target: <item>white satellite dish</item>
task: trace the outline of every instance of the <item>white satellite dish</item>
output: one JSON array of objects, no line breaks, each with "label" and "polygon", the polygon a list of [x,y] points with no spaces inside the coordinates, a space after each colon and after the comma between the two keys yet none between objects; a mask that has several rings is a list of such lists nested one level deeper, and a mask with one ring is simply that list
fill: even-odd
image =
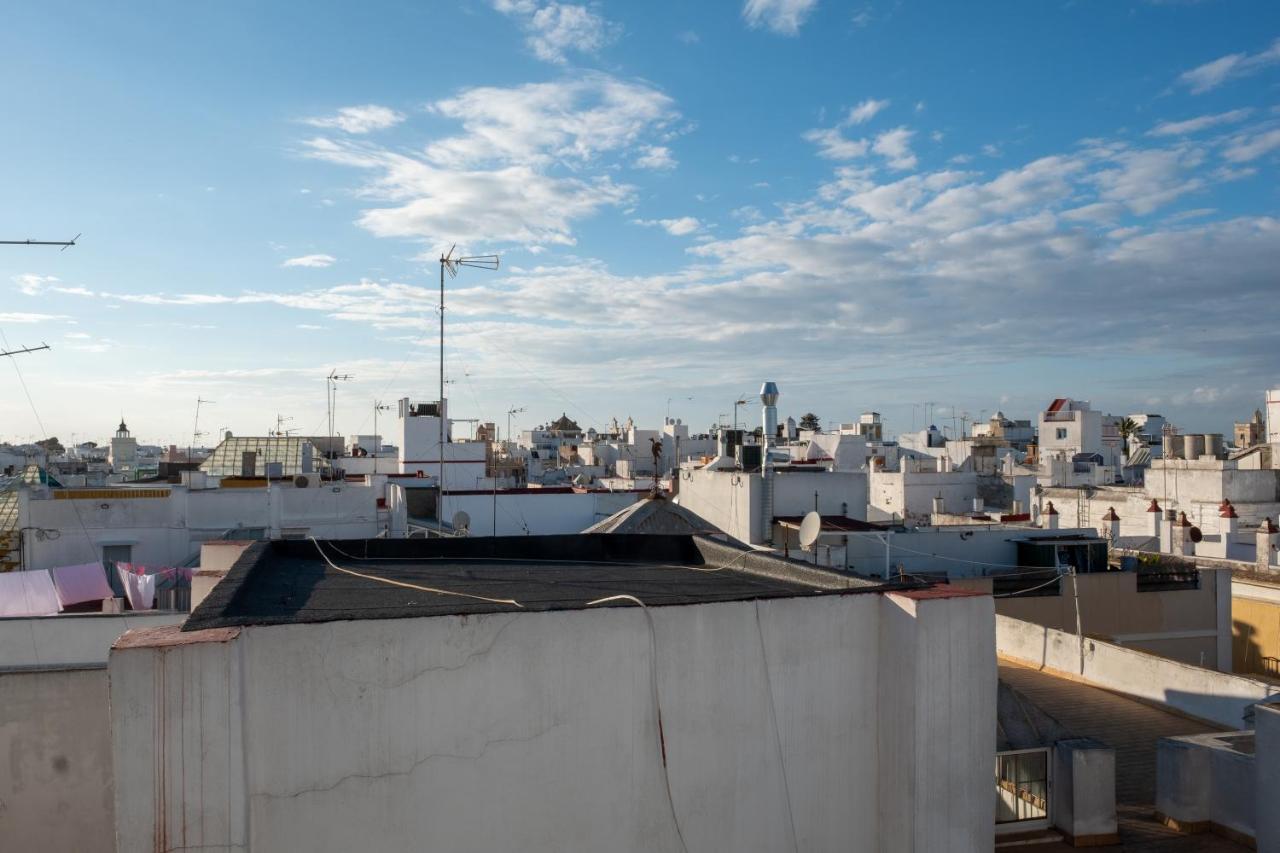
[{"label": "white satellite dish", "polygon": [[463,510],[459,510],[452,516],[452,526],[457,531],[468,531],[471,520],[469,514]]},{"label": "white satellite dish", "polygon": [[821,516],[815,511],[810,511],[802,520],[799,530],[799,541],[802,549],[806,551],[810,550],[820,535],[822,523]]}]

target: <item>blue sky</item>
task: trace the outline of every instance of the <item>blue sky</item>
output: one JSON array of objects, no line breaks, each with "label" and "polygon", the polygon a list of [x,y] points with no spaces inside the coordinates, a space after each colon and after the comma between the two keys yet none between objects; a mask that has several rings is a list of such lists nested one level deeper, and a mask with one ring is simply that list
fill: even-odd
[{"label": "blue sky", "polygon": [[[656,424],[668,409],[701,428],[766,379],[779,382],[784,412],[844,421],[875,407],[896,431],[924,423],[924,406],[1029,417],[1055,395],[1081,397],[1110,412],[1161,411],[1188,429],[1228,430],[1280,382],[1276,327],[1280,316],[1280,6],[1272,2],[892,2],[550,3],[543,0],[472,0],[463,3],[147,4],[40,3],[10,9],[0,40],[6,94],[0,138],[0,234],[4,239],[85,237],[71,251],[0,246],[0,329],[11,346],[47,341],[54,349],[19,361],[45,430],[103,441],[122,413],[143,440],[186,443],[198,395],[213,400],[200,428],[260,435],[282,414],[306,434],[324,431],[324,376],[335,367],[357,377],[339,390],[339,429],[370,431],[374,399],[436,397],[436,255],[450,244],[503,255],[500,273],[468,270],[450,285],[447,369],[455,415],[503,422],[510,407],[526,429],[566,411],[585,426],[618,417]],[[0,438],[29,440],[42,432],[10,365],[0,365]]]}]

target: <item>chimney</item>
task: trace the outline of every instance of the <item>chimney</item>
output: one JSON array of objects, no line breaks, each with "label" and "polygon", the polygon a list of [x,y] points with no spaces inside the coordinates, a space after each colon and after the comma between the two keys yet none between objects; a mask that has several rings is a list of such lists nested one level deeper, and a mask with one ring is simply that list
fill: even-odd
[{"label": "chimney", "polygon": [[1146,512],[1147,522],[1147,533],[1156,541],[1158,550],[1163,550],[1160,546],[1162,520],[1163,512],[1156,499],[1153,498]]},{"label": "chimney", "polygon": [[1059,514],[1054,506],[1052,501],[1048,501],[1043,514],[1044,520],[1043,527],[1047,529],[1054,530],[1059,529]]},{"label": "chimney", "polygon": [[1194,544],[1190,537],[1191,524],[1186,516],[1185,511],[1180,511],[1172,526],[1172,551],[1177,556],[1190,556],[1194,554]]},{"label": "chimney", "polygon": [[1120,519],[1113,506],[1109,507],[1107,512],[1103,517],[1099,529],[1100,535],[1105,536],[1112,545],[1117,542],[1120,534]]},{"label": "chimney", "polygon": [[984,499],[980,497],[975,497],[973,500],[973,512],[976,514],[983,514],[985,510],[984,505]]},{"label": "chimney", "polygon": [[767,381],[762,384],[760,395],[762,406],[761,469],[761,481],[762,503],[760,542],[771,543],[774,509],[773,479],[770,475],[769,450],[776,440],[777,428],[777,402],[780,394],[775,382]]},{"label": "chimney", "polygon": [[932,500],[932,511],[934,515],[941,515],[945,513],[945,506],[944,501],[941,495],[937,495]]},{"label": "chimney", "polygon": [[1280,536],[1280,531],[1270,518],[1265,518],[1257,530],[1257,545],[1256,570],[1260,572],[1268,572],[1275,571],[1277,567],[1277,541]]},{"label": "chimney", "polygon": [[1219,513],[1219,531],[1223,538],[1224,556],[1229,549],[1228,538],[1233,536],[1237,533],[1238,525],[1238,516],[1232,504],[1225,499]]}]

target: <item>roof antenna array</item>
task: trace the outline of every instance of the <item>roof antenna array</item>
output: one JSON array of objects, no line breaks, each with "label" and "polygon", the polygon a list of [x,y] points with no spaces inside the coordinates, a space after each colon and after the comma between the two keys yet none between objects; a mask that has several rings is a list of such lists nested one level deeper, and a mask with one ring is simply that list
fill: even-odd
[{"label": "roof antenna array", "polygon": [[78,234],[69,241],[46,241],[26,239],[27,240],[0,240],[0,245],[18,245],[41,246],[58,246],[62,247],[59,251],[65,251],[65,249],[76,245],[79,238],[82,234]]}]

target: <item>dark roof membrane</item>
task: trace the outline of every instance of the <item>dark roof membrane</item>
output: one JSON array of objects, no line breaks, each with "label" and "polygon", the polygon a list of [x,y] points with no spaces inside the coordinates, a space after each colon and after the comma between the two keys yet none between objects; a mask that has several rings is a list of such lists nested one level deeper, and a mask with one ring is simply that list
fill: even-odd
[{"label": "dark roof membrane", "polygon": [[650,607],[823,594],[880,591],[913,585],[879,583],[720,543],[702,536],[674,535],[576,534],[555,536],[333,541],[290,540],[253,544],[186,621],[183,631],[222,627],[501,612],[582,609],[605,597],[631,595]]}]

